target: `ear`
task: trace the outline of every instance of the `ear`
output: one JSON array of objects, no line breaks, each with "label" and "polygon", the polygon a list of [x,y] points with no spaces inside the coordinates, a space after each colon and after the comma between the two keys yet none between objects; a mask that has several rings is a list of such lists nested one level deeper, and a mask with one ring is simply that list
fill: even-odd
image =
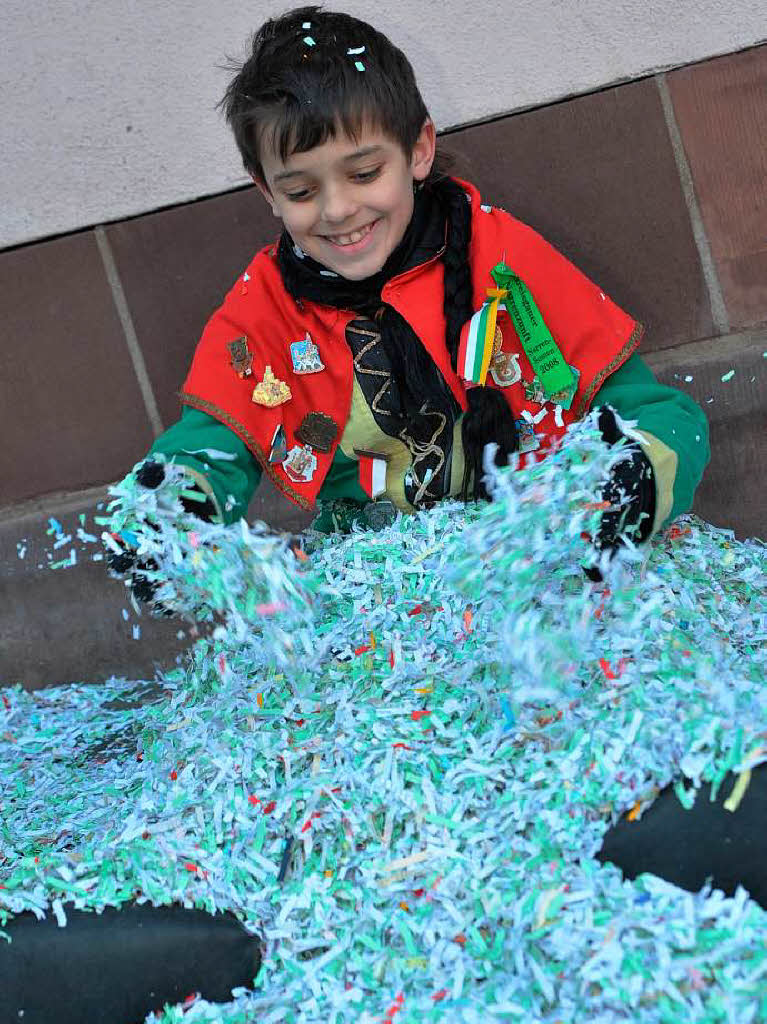
[{"label": "ear", "polygon": [[411,171],[415,180],[422,181],[428,176],[435,158],[436,146],[436,130],[432,120],[427,118],[414,145],[411,160]]},{"label": "ear", "polygon": [[265,200],[271,207],[274,216],[279,218],[280,216],[271,192],[266,182],[254,175],[252,175],[252,179],[255,185]]}]

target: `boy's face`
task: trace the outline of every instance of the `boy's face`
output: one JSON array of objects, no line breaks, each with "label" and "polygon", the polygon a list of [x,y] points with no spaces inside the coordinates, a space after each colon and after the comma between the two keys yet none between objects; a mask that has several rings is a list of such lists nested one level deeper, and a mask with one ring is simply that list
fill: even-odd
[{"label": "boy's face", "polygon": [[378,272],[403,237],[413,212],[413,182],[424,180],[431,169],[435,151],[435,130],[432,121],[426,121],[409,160],[399,145],[378,130],[364,128],[356,141],[342,133],[309,151],[290,155],[285,163],[272,151],[261,154],[265,183],[256,180],[256,184],[297,245],[325,267],[350,280],[362,280]]}]

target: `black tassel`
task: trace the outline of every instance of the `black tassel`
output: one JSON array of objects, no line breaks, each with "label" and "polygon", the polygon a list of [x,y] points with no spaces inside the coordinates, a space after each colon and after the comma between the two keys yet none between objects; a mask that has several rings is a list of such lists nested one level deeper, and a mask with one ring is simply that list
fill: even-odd
[{"label": "black tassel", "polygon": [[503,394],[498,390],[487,387],[474,387],[467,390],[468,408],[462,419],[462,440],[465,464],[462,491],[462,500],[488,500],[489,496],[483,481],[483,453],[487,444],[494,443],[498,446],[494,460],[496,466],[506,466],[510,455],[518,449],[518,435],[513,414]]}]

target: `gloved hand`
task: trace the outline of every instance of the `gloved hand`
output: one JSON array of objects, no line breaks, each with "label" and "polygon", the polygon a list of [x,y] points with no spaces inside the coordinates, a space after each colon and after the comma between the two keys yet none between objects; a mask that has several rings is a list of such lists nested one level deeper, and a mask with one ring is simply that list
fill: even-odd
[{"label": "gloved hand", "polygon": [[[150,557],[137,558],[135,549],[136,545],[135,538],[130,534],[109,534],[113,542],[121,551],[110,550],[107,559],[107,565],[112,575],[120,577],[129,577],[131,592],[139,603],[149,605],[155,614],[168,617],[174,614],[173,610],[155,600],[154,596],[160,585],[156,580],[150,578],[147,574],[156,572],[158,568],[156,561]],[[139,468],[136,474],[136,480],[143,487],[155,490],[165,481],[165,470],[163,464],[152,459],[147,459]],[[208,523],[216,514],[214,503],[208,495],[203,500],[197,501],[181,495],[179,499],[185,511]],[[147,520],[147,525],[153,528],[152,523]]]},{"label": "gloved hand", "polygon": [[[609,406],[598,408],[597,425],[606,444],[616,445],[628,440],[622,447],[624,455],[613,467],[603,489],[602,500],[610,506],[603,512],[594,545],[599,555],[608,550],[611,558],[623,542],[620,535],[624,533],[638,543],[649,538],[655,514],[656,496],[654,473],[649,459],[638,442],[628,439],[620,429],[614,412]],[[596,564],[584,568],[587,577],[595,582],[601,582],[603,577]]]}]

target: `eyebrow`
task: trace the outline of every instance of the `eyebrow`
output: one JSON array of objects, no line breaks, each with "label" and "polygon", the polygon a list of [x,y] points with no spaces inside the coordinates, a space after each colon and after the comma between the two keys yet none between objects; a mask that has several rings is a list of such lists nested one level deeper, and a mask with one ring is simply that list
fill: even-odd
[{"label": "eyebrow", "polygon": [[[344,158],[343,163],[349,163],[377,153],[383,150],[384,147],[380,145],[365,147],[355,152]],[[274,178],[274,183],[297,177],[303,176],[310,173],[308,170],[297,171],[288,171],[277,174]]]}]

